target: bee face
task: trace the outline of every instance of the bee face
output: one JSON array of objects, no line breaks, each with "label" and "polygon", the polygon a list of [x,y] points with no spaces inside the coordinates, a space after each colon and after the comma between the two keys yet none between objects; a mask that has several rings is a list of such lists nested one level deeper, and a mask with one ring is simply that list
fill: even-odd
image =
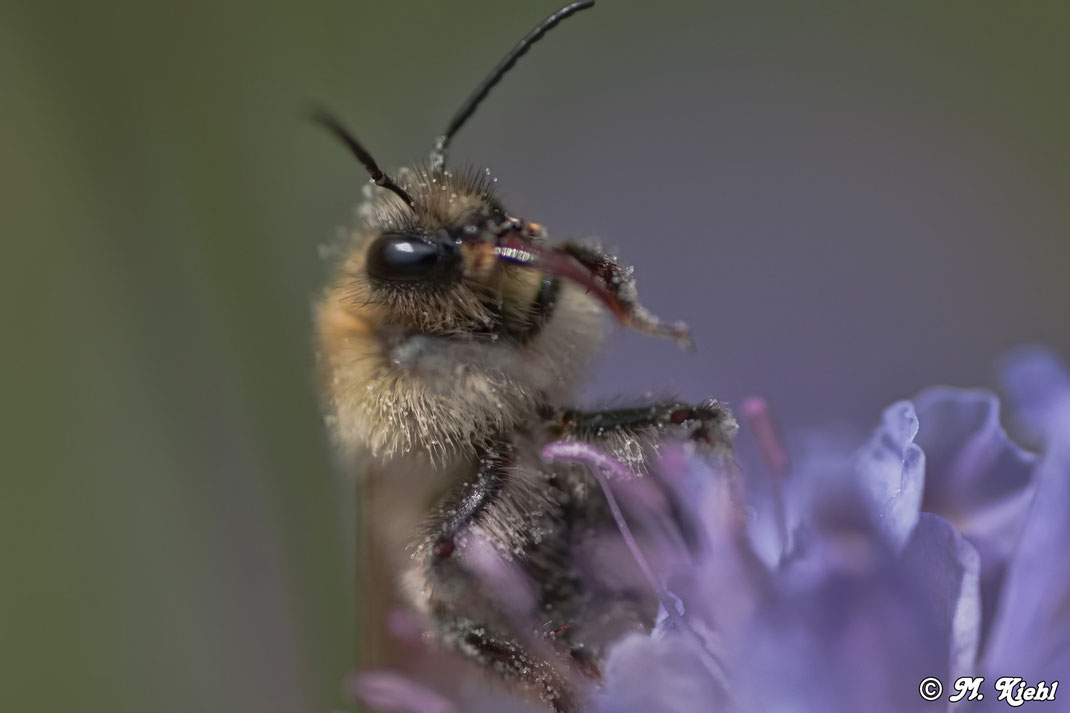
[{"label": "bee face", "polygon": [[484,173],[469,172],[458,175],[451,172],[434,173],[421,168],[403,170],[399,175],[413,201],[413,205],[405,205],[393,194],[378,195],[379,201],[369,205],[369,226],[381,234],[368,244],[367,265],[368,275],[383,285],[394,285],[405,282],[437,286],[461,280],[484,277],[492,261],[479,259],[506,217],[505,210],[490,191],[490,178]]},{"label": "bee face", "polygon": [[492,179],[484,172],[436,172],[420,167],[399,171],[398,179],[413,203],[407,205],[395,193],[370,187],[360,213],[364,224],[357,232],[354,254],[344,272],[353,308],[373,312],[380,324],[430,334],[480,334],[493,337],[524,333],[546,277],[539,269],[523,264],[526,257],[531,264],[546,241],[543,227],[511,217],[491,191]]}]

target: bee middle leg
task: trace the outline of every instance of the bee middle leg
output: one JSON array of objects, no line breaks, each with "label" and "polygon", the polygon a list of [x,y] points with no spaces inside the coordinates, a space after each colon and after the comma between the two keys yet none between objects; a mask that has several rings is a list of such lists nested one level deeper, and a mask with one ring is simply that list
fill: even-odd
[{"label": "bee middle leg", "polygon": [[571,686],[558,671],[543,658],[530,652],[530,648],[513,637],[494,630],[479,621],[466,618],[452,618],[440,615],[437,630],[440,641],[487,669],[507,680],[513,680],[535,692],[555,713],[577,713],[580,708]]},{"label": "bee middle leg", "polygon": [[[734,417],[726,406],[712,398],[695,405],[669,400],[637,407],[597,411],[566,410],[553,416],[551,429],[557,438],[586,442],[604,449],[627,466],[637,475],[647,472],[657,444],[665,440],[675,440],[693,443],[700,452],[723,463],[732,463],[732,442],[738,427]],[[661,484],[667,507],[666,513],[687,546],[693,551],[697,550],[699,539],[697,528],[686,506],[672,489]],[[660,483],[655,477],[650,483]]]},{"label": "bee middle leg", "polygon": [[723,404],[712,398],[695,405],[674,401],[664,401],[642,406],[611,410],[591,411],[567,410],[554,416],[555,429],[561,437],[594,443],[609,442],[630,437],[652,442],[668,437],[693,441],[707,446],[714,452],[730,453],[734,436],[738,427],[730,410]]},{"label": "bee middle leg", "polygon": [[424,603],[439,642],[507,681],[536,694],[557,713],[575,713],[579,708],[572,683],[561,671],[565,669],[550,642],[522,632],[535,630],[533,626],[524,626],[527,612],[519,611],[516,602],[507,601],[502,588],[472,566],[467,556],[469,547],[475,545],[475,526],[491,548],[512,547],[523,532],[501,532],[496,524],[503,509],[525,504],[519,499],[530,494],[529,486],[514,482],[513,453],[505,446],[487,450],[474,476],[442,499],[428,523],[419,559]]}]

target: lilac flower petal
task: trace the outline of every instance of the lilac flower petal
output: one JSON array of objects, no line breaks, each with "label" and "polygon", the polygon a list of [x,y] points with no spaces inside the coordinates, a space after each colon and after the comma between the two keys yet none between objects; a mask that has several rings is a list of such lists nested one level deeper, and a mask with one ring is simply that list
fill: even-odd
[{"label": "lilac flower petal", "polygon": [[894,404],[884,411],[880,427],[856,455],[857,482],[874,522],[895,550],[902,550],[918,520],[925,482],[925,454],[913,441],[918,431],[919,423],[912,404],[905,400]]},{"label": "lilac flower petal", "polygon": [[[854,471],[854,455],[863,437],[858,431],[802,431],[793,433],[788,440],[793,463],[791,472],[783,484],[782,499],[784,525],[779,524],[776,502],[772,502],[774,494],[770,488],[756,487],[753,469],[746,469],[747,498],[753,514],[748,523],[748,534],[757,554],[770,570],[776,569],[798,553],[800,535],[827,515],[834,519],[842,519],[844,510],[854,512],[856,517],[865,517],[859,505],[859,492]],[[781,544],[781,534],[786,531],[787,541]],[[748,436],[744,431],[741,441]]]},{"label": "lilac flower petal", "polygon": [[[672,586],[685,600],[685,617],[699,631],[708,623],[737,662],[730,667],[736,710],[805,711],[878,711],[941,710],[940,704],[926,704],[917,694],[917,683],[927,675],[946,676],[953,666],[968,668],[976,648],[978,555],[946,522],[933,515],[920,515],[902,558],[896,558],[889,540],[879,534],[880,520],[857,516],[857,493],[847,457],[840,452],[828,460],[842,475],[833,510],[817,497],[793,505],[802,523],[795,552],[763,586],[749,586],[748,558],[722,546],[685,577],[686,586]],[[715,537],[729,531],[716,509],[704,505],[712,478],[702,477],[703,463],[664,459],[662,468]],[[869,454],[878,460],[889,452],[908,452],[913,431],[908,427],[882,429],[858,456],[863,474]],[[684,710],[718,710],[682,699],[670,694],[667,706],[677,705]],[[680,663],[647,662],[652,674],[662,666],[681,672]],[[812,495],[829,494],[831,482],[820,477]],[[671,634],[664,639],[684,648]]]},{"label": "lilac flower petal", "polygon": [[733,476],[680,448],[666,447],[652,473],[672,489],[694,516],[700,546],[696,561],[691,561],[671,574],[669,582],[672,593],[680,598],[688,626],[702,642],[704,649],[712,652],[720,662],[726,657],[724,641],[738,638],[757,604],[768,593],[769,579],[767,571],[749,545],[737,493],[732,482]]},{"label": "lilac flower petal", "polygon": [[1021,354],[1007,366],[1007,382],[1013,398],[1019,403],[1034,429],[1046,437],[1045,452],[1036,472],[1037,488],[1014,558],[1009,567],[1004,590],[985,657],[989,674],[1022,676],[1031,681],[1037,679],[1051,680],[1070,671],[1070,568],[1066,563],[1066,549],[1070,539],[1070,378],[1051,355],[1033,350]]},{"label": "lilac flower petal", "polygon": [[985,391],[938,387],[926,390],[915,399],[920,428],[915,441],[926,453],[926,476],[922,508],[946,518],[974,545],[981,557],[982,631],[989,630],[1003,582],[1006,565],[1018,540],[1033,494],[1032,476],[1037,457],[1012,442],[1000,424],[999,403],[995,396]]},{"label": "lilac flower petal", "polygon": [[375,710],[385,713],[459,713],[457,707],[443,696],[404,676],[392,672],[379,670],[377,671],[363,671],[352,675],[347,682],[347,688],[354,699]]},{"label": "lilac flower petal", "polygon": [[980,558],[974,547],[943,518],[930,513],[922,513],[912,536],[902,554],[902,567],[918,589],[934,620],[939,624],[941,645],[947,652],[947,660],[951,678],[973,674],[980,641],[981,603],[980,578]]},{"label": "lilac flower petal", "polygon": [[867,540],[856,536],[837,542],[826,542],[820,536],[813,546],[851,549],[851,557],[820,557],[821,561],[850,563],[848,570],[831,567],[819,577],[781,578],[782,591],[757,610],[745,637],[737,643],[738,664],[733,670],[741,711],[821,711],[825,713],[902,713],[906,711],[940,711],[947,704],[926,704],[918,698],[917,685],[923,677],[947,673],[945,633],[924,605],[923,598],[880,537],[873,535]]},{"label": "lilac flower petal", "polygon": [[[925,704],[917,694],[917,682],[928,675],[946,675],[950,668],[949,637],[954,624],[941,616],[952,606],[950,593],[939,607],[928,603],[941,584],[944,572],[924,565],[958,563],[954,554],[941,551],[952,539],[929,543],[929,525],[918,531],[918,556],[901,562],[870,519],[856,516],[857,507],[849,507],[845,518],[826,511],[801,513],[811,524],[799,536],[799,548],[767,582],[754,587],[743,538],[733,537],[718,508],[706,505],[717,480],[701,476],[711,470],[700,462],[669,459],[661,467],[701,518],[712,541],[722,538],[720,546],[706,548],[707,557],[689,572],[679,574],[673,588],[685,602],[685,617],[696,631],[718,635],[722,649],[732,654],[730,689],[734,711],[878,711],[941,710],[940,704]],[[688,690],[673,679],[689,670],[662,649],[648,648],[646,685],[661,690],[662,709],[625,686],[625,693],[612,692],[609,701],[640,699],[653,710],[719,710],[699,699],[667,692],[668,686]],[[671,644],[674,658],[687,651],[682,638],[670,631],[660,643]],[[691,686],[704,685],[692,674],[687,674]],[[958,575],[969,571],[969,565],[959,568]]]},{"label": "lilac flower petal", "polygon": [[1000,424],[999,402],[995,396],[985,391],[939,387],[925,390],[914,401],[920,426],[915,442],[925,451],[927,476],[922,509],[940,514],[960,526],[972,525],[971,518],[982,517],[987,510],[998,510],[1005,499],[1018,499],[1029,483],[1035,457],[1012,442]]},{"label": "lilac flower petal", "polygon": [[[747,533],[755,552],[768,568],[773,569],[791,548],[791,526],[785,502],[785,481],[791,469],[789,459],[770,407],[764,398],[754,396],[744,399],[742,406],[745,426],[743,432],[747,436],[736,440],[737,458],[742,458],[741,448],[745,441],[751,441],[764,468],[751,468],[751,475],[747,480],[746,497],[749,505]],[[765,478],[755,477],[764,470]]]},{"label": "lilac flower petal", "polygon": [[768,472],[777,479],[786,477],[790,469],[790,462],[768,404],[763,397],[752,396],[745,399],[742,405],[742,411],[747,424],[752,432]]},{"label": "lilac flower petal", "polygon": [[655,638],[633,634],[620,641],[613,649],[606,663],[606,687],[595,698],[593,707],[596,713],[695,713],[699,711],[714,713],[733,710],[725,699],[723,692],[701,664],[701,655],[692,639],[678,635]]},{"label": "lilac flower petal", "polygon": [[[1041,679],[1048,681],[1070,673],[1070,569],[1066,562],[1066,549],[1070,539],[1070,440],[1065,437],[1046,455],[1038,471],[1038,490],[1015,557],[1011,564],[986,654],[986,669],[990,674],[1023,676],[1030,681]],[[1064,433],[1070,434],[1070,422],[1066,422]]]},{"label": "lilac flower petal", "polygon": [[1034,437],[1040,439],[1045,437],[1053,424],[1064,422],[1070,407],[1066,394],[1070,392],[1070,369],[1050,350],[1037,346],[1027,346],[1011,352],[1004,361],[1002,372],[1003,384],[1015,400],[1015,409],[1020,423]]}]

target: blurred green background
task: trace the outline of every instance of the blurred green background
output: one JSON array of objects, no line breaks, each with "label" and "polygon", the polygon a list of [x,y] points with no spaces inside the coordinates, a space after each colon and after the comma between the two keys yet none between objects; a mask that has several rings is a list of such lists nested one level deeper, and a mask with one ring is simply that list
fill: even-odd
[{"label": "blurred green background", "polygon": [[[322,432],[313,385],[308,315],[325,270],[316,249],[346,223],[365,176],[342,149],[298,118],[303,101],[316,98],[337,109],[385,166],[422,158],[454,108],[511,43],[556,6],[553,2],[155,2],[7,2],[0,8],[0,130],[4,255],[0,263],[4,314],[0,610],[0,708],[7,711],[323,713],[341,704],[340,681],[353,660],[352,502]],[[696,329],[698,356],[632,335],[618,335],[593,381],[593,396],[668,385],[689,396],[766,393],[790,423],[852,418],[868,424],[883,404],[937,380],[982,383],[999,351],[1021,340],[1042,340],[1070,354],[1070,207],[1070,51],[1067,3],[706,3],[600,0],[599,7],[566,23],[521,63],[457,140],[453,156],[494,167],[517,213],[569,234],[598,233],[638,265],[647,302],[666,318],[686,317]]]}]

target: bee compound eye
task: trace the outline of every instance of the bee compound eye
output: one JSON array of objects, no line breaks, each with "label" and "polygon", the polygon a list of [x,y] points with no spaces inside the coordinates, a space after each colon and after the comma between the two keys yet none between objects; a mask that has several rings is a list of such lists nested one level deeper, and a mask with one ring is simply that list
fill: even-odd
[{"label": "bee compound eye", "polygon": [[455,243],[446,236],[429,236],[394,234],[384,234],[374,240],[367,251],[366,268],[369,275],[380,280],[400,282],[447,280],[455,274],[460,261],[460,253]]}]

